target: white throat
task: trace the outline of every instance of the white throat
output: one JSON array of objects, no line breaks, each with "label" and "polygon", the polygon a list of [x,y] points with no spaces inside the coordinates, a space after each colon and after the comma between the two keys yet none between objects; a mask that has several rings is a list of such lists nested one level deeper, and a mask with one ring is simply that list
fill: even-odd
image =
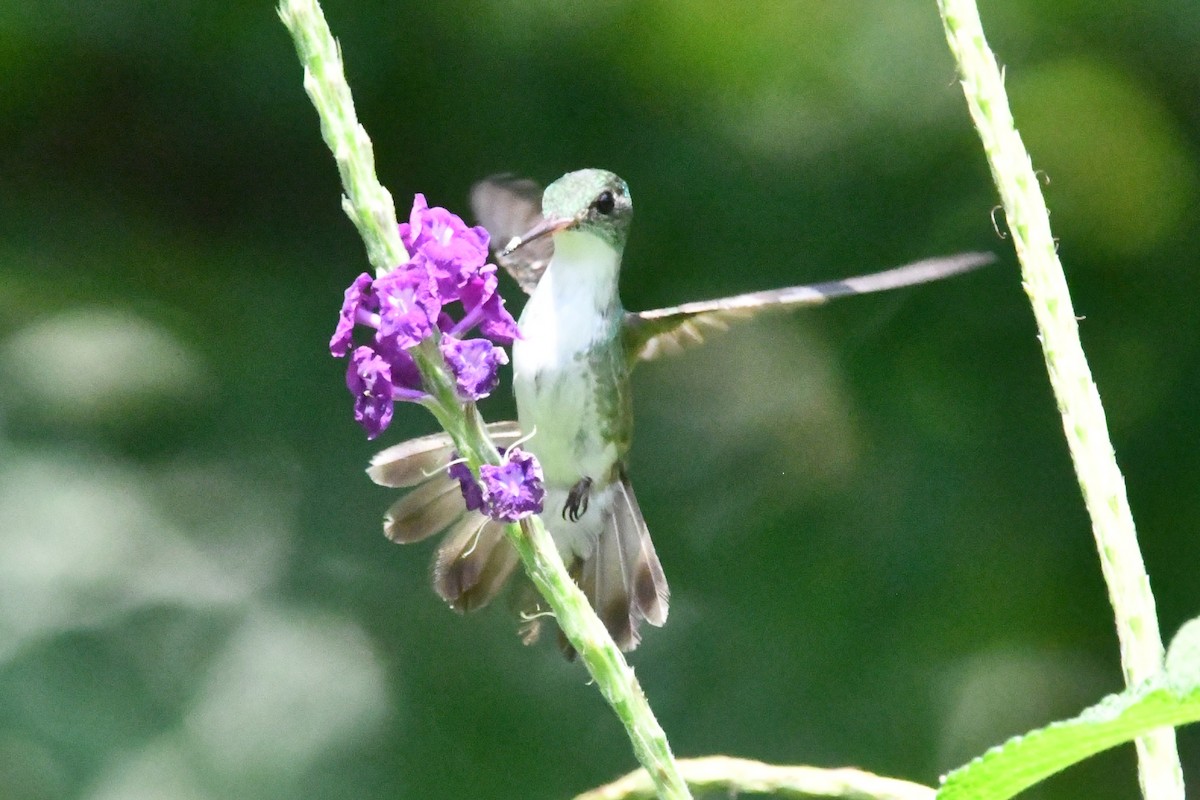
[{"label": "white throat", "polygon": [[554,257],[522,313],[519,323],[523,338],[519,344],[535,344],[535,349],[543,351],[538,361],[556,361],[551,352],[560,357],[585,350],[597,339],[610,334],[607,325],[619,316],[619,300],[617,290],[621,255],[608,243],[593,234],[577,231],[565,231],[556,235]]},{"label": "white throat", "polygon": [[608,311],[617,295],[617,283],[619,275],[620,255],[609,243],[591,233],[570,230],[561,232],[554,237],[554,254],[551,264],[534,294],[535,298],[544,289],[554,297],[556,307],[575,313],[583,314],[593,310],[600,312]]}]

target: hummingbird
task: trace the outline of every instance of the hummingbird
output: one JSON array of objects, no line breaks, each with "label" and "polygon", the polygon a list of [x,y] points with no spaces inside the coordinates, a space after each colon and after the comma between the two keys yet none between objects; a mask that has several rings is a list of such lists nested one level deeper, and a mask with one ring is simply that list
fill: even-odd
[{"label": "hummingbird", "polygon": [[[618,283],[633,210],[629,187],[618,175],[599,169],[585,169],[565,174],[542,192],[535,182],[501,174],[478,182],[471,190],[472,210],[490,235],[495,258],[530,296],[518,321],[519,336],[512,346],[513,381],[518,420],[488,426],[494,440],[502,449],[523,438],[542,466],[546,491],[543,519],[567,567],[622,651],[638,646],[642,622],[662,627],[668,616],[669,588],[631,484],[627,466],[633,428],[630,376],[636,364],[703,342],[705,332],[764,312],[818,304],[843,296],[876,292],[937,280],[977,268],[995,260],[989,253],[967,253],[925,260],[879,272],[836,281],[757,292],[642,312],[625,311],[619,296]],[[504,537],[503,524],[466,510],[456,482],[445,474],[454,449],[447,434],[435,434],[392,446],[373,457],[368,473],[380,485],[416,488],[391,506],[384,519],[385,533],[396,542],[413,542],[447,530],[434,561],[433,587],[454,609],[463,612],[482,607],[495,597],[516,567],[518,556]],[[541,622],[539,599],[529,586],[522,604],[525,642],[537,640]],[[560,635],[560,645],[569,658],[574,652]]]}]

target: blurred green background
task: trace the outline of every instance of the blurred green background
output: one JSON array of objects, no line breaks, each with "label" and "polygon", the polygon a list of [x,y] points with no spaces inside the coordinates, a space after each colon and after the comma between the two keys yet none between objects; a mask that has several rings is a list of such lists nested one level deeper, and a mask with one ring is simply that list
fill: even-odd
[{"label": "blurred green background", "polygon": [[[958,250],[994,249],[1001,265],[970,277],[755,323],[636,375],[635,483],[673,590],[670,624],[650,631],[632,661],[679,755],[734,754],[781,762],[856,766],[925,783],[1007,736],[1074,712],[1121,685],[1116,639],[1094,549],[1009,242],[992,231],[993,191],[931,0],[838,2],[327,2],[326,13],[343,47],[360,117],[375,140],[379,171],[404,217],[415,191],[464,214],[469,184],[502,169],[548,181],[579,166],[608,167],[629,180],[638,209],[622,289],[631,309],[832,278]],[[521,647],[503,607],[459,618],[428,589],[430,544],[395,547],[380,534],[380,515],[393,498],[361,472],[377,447],[434,429],[431,417],[407,407],[378,444],[364,441],[328,343],[344,286],[366,266],[288,36],[270,3],[1,1],[0,29],[0,798],[105,800],[255,798],[564,798],[634,767],[625,736],[580,667],[562,662],[554,646]],[[1166,636],[1200,610],[1200,332],[1197,210],[1200,205],[1200,4],[1017,0],[982,7],[1025,139],[1041,171],[1082,329],[1129,489]],[[1129,798],[1138,791],[1130,746],[1058,775],[1029,798]],[[1187,779],[1200,788],[1200,734],[1180,732]],[[484,408],[491,420],[514,413],[504,390]]]}]

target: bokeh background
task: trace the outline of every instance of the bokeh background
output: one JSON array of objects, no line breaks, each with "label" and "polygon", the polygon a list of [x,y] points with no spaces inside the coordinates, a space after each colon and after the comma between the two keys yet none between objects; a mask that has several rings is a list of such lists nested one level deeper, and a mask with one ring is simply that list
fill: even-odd
[{"label": "bokeh background", "polygon": [[[507,169],[546,181],[579,166],[606,166],[629,180],[638,209],[622,289],[631,309],[845,276],[936,254],[990,248],[1001,264],[970,277],[755,323],[636,375],[635,483],[673,590],[670,624],[650,632],[632,660],[677,751],[865,769],[926,782],[1010,735],[1072,713],[1122,685],[1111,614],[1011,248],[992,228],[995,197],[931,0],[837,2],[327,2],[326,13],[342,44],[361,119],[375,140],[379,171],[404,217],[414,191],[464,214],[471,181]],[[10,799],[565,798],[634,767],[624,734],[578,665],[564,663],[553,646],[522,647],[502,606],[463,619],[445,608],[427,587],[431,544],[395,547],[380,534],[380,515],[393,498],[361,471],[376,447],[434,429],[420,409],[404,408],[380,443],[366,443],[327,345],[344,285],[366,267],[288,37],[271,3],[1,1],[0,29],[0,796]],[[1052,218],[1128,487],[1166,635],[1200,611],[1200,272],[1195,268],[1200,229],[1200,6],[1183,2],[984,2],[982,8],[1025,138],[1044,177]],[[1130,798],[1137,790],[1130,746],[1058,775],[1030,798]],[[1200,735],[1185,729],[1179,739],[1191,785],[1200,787]],[[505,389],[484,408],[491,420],[514,413]]]}]

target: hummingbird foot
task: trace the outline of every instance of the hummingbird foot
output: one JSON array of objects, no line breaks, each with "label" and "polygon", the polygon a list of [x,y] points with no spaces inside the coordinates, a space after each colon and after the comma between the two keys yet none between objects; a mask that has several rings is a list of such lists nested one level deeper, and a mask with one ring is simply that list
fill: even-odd
[{"label": "hummingbird foot", "polygon": [[593,482],[591,478],[584,476],[570,490],[562,511],[562,518],[571,522],[576,522],[587,512],[591,487]]}]

